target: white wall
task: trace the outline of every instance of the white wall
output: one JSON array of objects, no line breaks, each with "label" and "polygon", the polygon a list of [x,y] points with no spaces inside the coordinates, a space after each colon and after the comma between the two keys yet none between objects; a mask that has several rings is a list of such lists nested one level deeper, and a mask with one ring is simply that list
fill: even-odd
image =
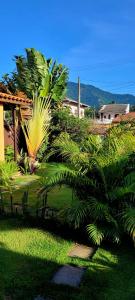
[{"label": "white wall", "polygon": [[[64,103],[65,108],[66,106],[69,107],[70,107],[71,112],[74,116],[78,116],[78,106],[77,105],[73,105],[68,103]],[[80,107],[80,116],[81,118],[84,117],[84,111],[85,109]]]}]

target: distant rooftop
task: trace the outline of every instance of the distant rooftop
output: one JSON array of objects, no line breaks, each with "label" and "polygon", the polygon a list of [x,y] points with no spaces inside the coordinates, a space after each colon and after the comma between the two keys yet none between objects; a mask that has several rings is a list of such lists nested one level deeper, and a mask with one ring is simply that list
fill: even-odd
[{"label": "distant rooftop", "polygon": [[130,122],[135,121],[135,112],[130,112],[124,115],[118,116],[113,120],[113,123],[128,122],[132,121]]},{"label": "distant rooftop", "polygon": [[103,105],[101,109],[100,108],[99,113],[111,113],[109,112],[116,114],[114,113],[125,114],[128,108],[129,108],[129,104],[106,104],[108,105]]},{"label": "distant rooftop", "polygon": [[[68,99],[67,97],[63,99],[63,102],[66,103],[75,104],[73,105],[78,105],[78,101],[77,101],[73,99],[69,98]],[[80,103],[80,106],[85,108],[89,107],[89,105],[82,103]]]}]

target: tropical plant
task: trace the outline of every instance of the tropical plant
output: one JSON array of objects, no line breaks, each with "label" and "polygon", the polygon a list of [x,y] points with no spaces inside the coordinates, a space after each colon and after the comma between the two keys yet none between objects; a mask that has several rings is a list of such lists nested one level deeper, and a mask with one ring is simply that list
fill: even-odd
[{"label": "tropical plant", "polygon": [[62,108],[55,110],[52,112],[51,129],[51,136],[53,141],[61,132],[65,132],[69,133],[69,134],[74,141],[78,141],[79,142],[83,140],[87,137],[89,132],[89,128],[91,127],[91,122],[88,120],[84,118],[81,119],[72,115],[69,108]]},{"label": "tropical plant", "polygon": [[46,161],[46,160],[47,156],[46,158],[47,154],[48,146],[49,142],[48,141],[48,137],[46,137],[46,138],[42,145],[37,154],[37,159],[39,162]]},{"label": "tropical plant", "polygon": [[30,171],[32,173],[34,172],[36,165],[37,167],[37,162],[36,160],[38,152],[40,149],[42,145],[47,138],[49,133],[48,128],[49,130],[50,118],[50,101],[45,99],[46,98],[39,97],[35,97],[33,101],[32,116],[32,118],[28,120],[23,120],[22,124],[22,128],[25,138],[29,157]]},{"label": "tropical plant", "polygon": [[14,185],[13,180],[13,176],[18,170],[17,164],[14,162],[0,162],[0,192],[2,205],[4,205],[3,202],[3,190],[8,192],[10,194],[11,208],[11,213],[13,210],[13,187]]},{"label": "tropical plant", "polygon": [[61,105],[61,100],[63,99],[65,92],[68,76],[68,69],[61,64],[57,64],[55,60],[53,63],[52,59],[46,59],[44,55],[38,51],[33,48],[26,48],[26,56],[15,56],[16,67],[16,71],[12,72],[11,76],[7,74],[3,77],[3,82],[5,86],[6,86],[16,94],[18,90],[23,92],[27,97],[31,99],[33,98],[33,94],[37,96],[48,97],[46,98],[51,99],[51,106],[53,107]]},{"label": "tropical plant", "polygon": [[93,119],[95,119],[98,115],[98,109],[95,109],[95,107],[89,107],[85,109],[84,113],[86,118]]},{"label": "tropical plant", "polygon": [[24,149],[21,149],[21,150],[17,157],[17,163],[20,170],[23,174],[27,174],[30,173],[30,159],[27,153],[22,150]]},{"label": "tropical plant", "polygon": [[65,215],[69,223],[76,228],[86,227],[90,238],[95,244],[100,245],[104,239],[109,239],[114,242],[119,242],[124,231],[130,232],[134,236],[135,224],[134,206],[135,204],[134,198],[135,194],[135,167],[132,157],[135,147],[135,138],[132,132],[130,132],[121,128],[112,128],[109,133],[108,136],[103,139],[101,137],[91,135],[84,144],[79,144],[72,141],[68,135],[62,135],[56,139],[54,146],[62,155],[65,160],[69,162],[69,170],[64,172],[59,173],[51,179],[47,180],[42,189],[41,194],[45,193],[47,189],[59,184],[68,184],[73,190],[73,195],[79,200],[74,202],[73,203],[72,207],[65,211]]},{"label": "tropical plant", "polygon": [[14,150],[12,145],[7,145],[5,148],[5,158],[7,162],[13,161],[14,159]]}]

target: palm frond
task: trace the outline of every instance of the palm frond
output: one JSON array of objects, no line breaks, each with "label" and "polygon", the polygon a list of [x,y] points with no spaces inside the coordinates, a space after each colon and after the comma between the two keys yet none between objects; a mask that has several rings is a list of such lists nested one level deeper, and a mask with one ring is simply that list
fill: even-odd
[{"label": "palm frond", "polygon": [[107,239],[113,241],[115,243],[119,243],[120,241],[120,234],[117,227],[112,226],[112,224],[100,224],[92,223],[88,225],[87,226],[87,231],[91,240],[93,241],[93,243],[99,246],[103,240],[103,239]]},{"label": "palm frond", "polygon": [[126,208],[122,214],[122,220],[124,223],[124,227],[127,232],[132,236],[134,237],[135,235],[135,208],[133,207],[130,207]]},{"label": "palm frond", "polygon": [[83,225],[87,218],[88,218],[89,205],[90,204],[84,201],[75,201],[77,202],[73,203],[72,207],[67,209],[65,212],[66,219],[69,224],[73,226],[75,227],[73,228],[78,228],[82,225]]},{"label": "palm frond", "polygon": [[42,194],[47,190],[45,189],[53,187],[56,185],[60,185],[65,184],[71,187],[75,192],[79,199],[84,199],[83,195],[85,194],[86,196],[86,189],[89,190],[91,189],[96,190],[96,186],[94,181],[88,178],[80,172],[66,168],[65,171],[63,171],[56,173],[53,177],[49,178],[44,178],[43,181],[43,187],[40,191],[41,195]]},{"label": "palm frond", "polygon": [[50,108],[50,102],[45,99],[41,98],[35,98],[34,100],[33,107],[33,111],[32,118],[29,120],[23,120],[22,125],[23,132],[26,140],[26,143],[28,151],[30,157],[36,158],[37,153],[45,139],[48,137],[48,130],[50,119],[49,106]]},{"label": "palm frond", "polygon": [[88,225],[87,226],[87,231],[91,240],[92,240],[94,244],[99,245],[100,245],[103,240],[104,236],[104,232],[102,231],[101,227],[98,228],[96,224],[90,224]]},{"label": "palm frond", "polygon": [[74,155],[79,155],[80,151],[78,144],[71,140],[71,139],[68,133],[63,133],[57,138],[56,138],[53,144],[54,147],[59,150],[64,158],[70,158],[76,156]]},{"label": "palm frond", "polygon": [[104,203],[97,199],[93,197],[90,197],[89,200],[89,208],[90,214],[94,220],[103,220],[107,219],[108,221],[112,222],[112,217],[110,213],[109,204],[106,202],[104,202]]},{"label": "palm frond", "polygon": [[121,187],[117,187],[111,191],[109,193],[109,197],[110,197],[112,201],[120,199],[124,199],[122,198],[129,196],[131,194],[135,194],[135,183],[130,184],[132,185],[127,185],[126,187],[126,185]]}]

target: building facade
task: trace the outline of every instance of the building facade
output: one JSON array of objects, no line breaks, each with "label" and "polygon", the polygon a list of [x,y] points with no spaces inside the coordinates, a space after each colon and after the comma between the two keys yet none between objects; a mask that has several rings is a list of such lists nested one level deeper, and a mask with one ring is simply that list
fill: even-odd
[{"label": "building facade", "polygon": [[109,104],[107,105],[103,105],[101,109],[99,111],[99,123],[109,124],[112,123],[113,120],[119,116],[125,115],[129,113],[130,105],[128,104]]},{"label": "building facade", "polygon": [[[63,101],[63,107],[69,107],[71,112],[74,116],[78,116],[78,101],[72,100],[74,99],[65,98]],[[89,107],[88,105],[81,103],[80,104],[80,118],[83,118],[84,116],[85,109]]]}]

